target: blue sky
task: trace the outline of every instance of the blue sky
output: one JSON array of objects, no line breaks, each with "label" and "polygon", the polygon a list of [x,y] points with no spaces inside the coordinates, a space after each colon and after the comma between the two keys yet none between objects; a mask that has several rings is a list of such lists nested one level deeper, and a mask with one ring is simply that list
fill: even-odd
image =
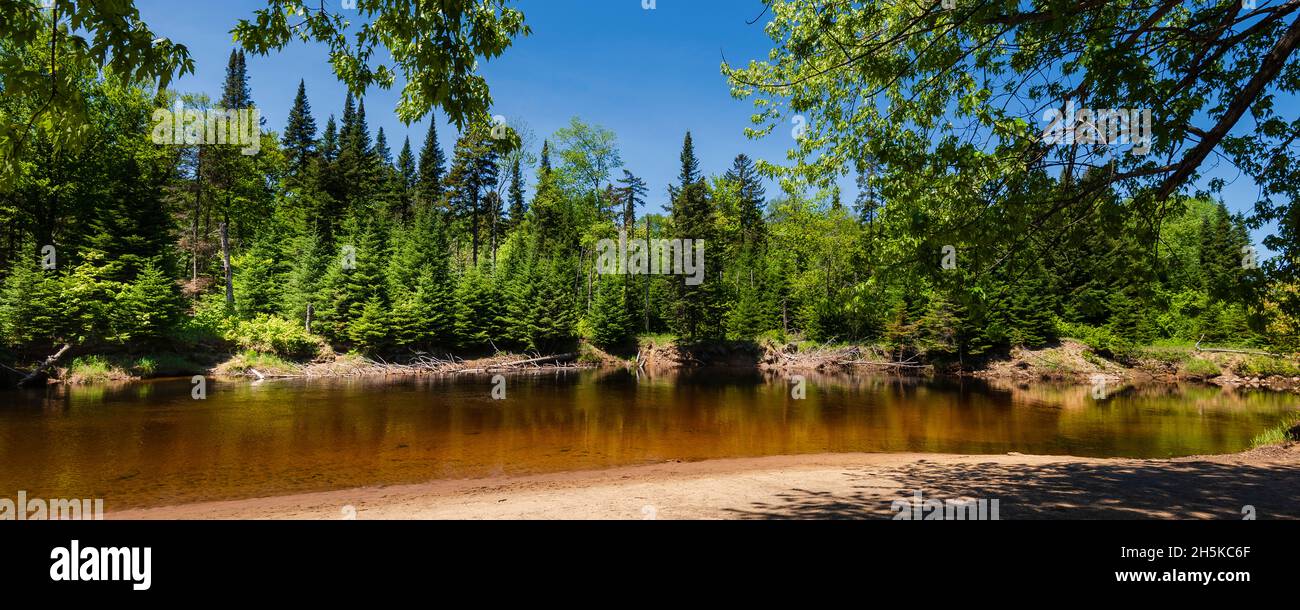
[{"label": "blue sky", "polygon": [[[766,56],[772,44],[763,31],[764,19],[748,24],[764,12],[760,0],[656,0],[654,10],[642,9],[642,0],[519,0],[533,35],[519,39],[505,55],[480,66],[496,102],[492,113],[525,120],[542,140],[575,116],[616,131],[625,167],[648,181],[650,208],[662,209],[667,200],[667,185],[676,180],[682,136],[690,129],[703,170],[709,175],[724,172],[738,153],[780,162],[792,141],[784,129],[756,142],[743,135],[754,109],[750,101],[733,99],[719,69],[723,56],[736,65]],[[226,62],[233,45],[229,31],[237,20],[266,5],[260,0],[177,3],[173,0],[139,0],[136,5],[154,32],[187,46],[196,62],[196,73],[175,81],[175,89],[219,96]],[[271,129],[281,131],[300,78],[304,80],[320,128],[329,114],[340,115],[346,91],[331,72],[324,47],[295,43],[279,54],[247,58],[251,90]],[[427,130],[425,121],[405,127],[393,114],[401,82],[391,90],[373,90],[366,95],[367,117],[372,130],[384,127],[395,155],[408,134],[417,153]],[[1230,167],[1208,168],[1218,162],[1212,157],[1207,164],[1207,173],[1229,181],[1223,197],[1232,211],[1247,211],[1256,198],[1256,186]],[[449,155],[457,133],[439,113],[439,137]],[[854,194],[851,176],[842,180],[846,203]],[[1265,232],[1255,234],[1257,244]]]},{"label": "blue sky", "polygon": [[[650,207],[661,207],[667,200],[667,185],[677,178],[682,137],[690,129],[703,170],[711,175],[725,171],[739,152],[770,160],[781,160],[790,141],[779,133],[757,142],[743,136],[753,110],[751,102],[733,99],[719,69],[724,55],[735,64],[766,56],[771,44],[762,29],[763,22],[746,24],[764,11],[759,0],[657,0],[655,10],[643,10],[641,0],[523,0],[519,3],[534,34],[518,40],[506,54],[481,66],[495,101],[493,113],[527,121],[540,141],[577,116],[616,131],[625,167],[648,181]],[[229,31],[238,18],[252,15],[264,2],[249,0],[176,4],[166,0],[141,0],[136,4],[153,31],[187,46],[196,62],[196,73],[177,80],[172,87],[185,92],[205,92],[219,98],[227,58],[233,46]],[[251,91],[271,130],[282,131],[299,79],[304,79],[319,128],[330,113],[340,115],[346,91],[330,70],[324,48],[297,43],[277,55],[247,58]],[[371,90],[365,98],[370,129],[384,128],[395,155],[407,134],[417,155],[427,128],[425,121],[406,127],[393,114],[401,84],[391,90]],[[438,131],[443,148],[449,155],[457,133],[440,113]]]}]

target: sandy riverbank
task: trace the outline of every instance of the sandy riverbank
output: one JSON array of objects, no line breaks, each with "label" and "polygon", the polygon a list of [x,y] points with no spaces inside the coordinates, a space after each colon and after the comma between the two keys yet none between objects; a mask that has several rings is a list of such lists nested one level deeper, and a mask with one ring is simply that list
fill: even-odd
[{"label": "sandy riverbank", "polygon": [[109,519],[342,519],[354,515],[358,519],[620,519],[891,518],[890,503],[922,489],[926,498],[955,499],[962,497],[999,499],[1001,519],[1171,519],[1241,519],[1244,506],[1254,506],[1258,519],[1300,518],[1300,444],[1287,447],[1267,447],[1236,455],[1192,457],[1169,460],[1098,459],[1017,455],[978,456],[930,454],[828,454],[664,463],[604,470],[357,489],[154,508],[108,513]]}]

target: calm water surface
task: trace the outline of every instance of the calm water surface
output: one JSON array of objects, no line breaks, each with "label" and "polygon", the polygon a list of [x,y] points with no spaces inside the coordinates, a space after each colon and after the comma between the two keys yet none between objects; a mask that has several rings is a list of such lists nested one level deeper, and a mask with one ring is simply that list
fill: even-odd
[{"label": "calm water surface", "polygon": [[506,400],[492,401],[490,378],[363,380],[209,381],[207,400],[192,400],[189,379],[94,387],[58,387],[0,394],[0,497],[15,497],[18,489],[43,498],[103,497],[109,509],[455,478],[561,471],[678,460],[831,452],[920,452],[1066,454],[1082,456],[1165,457],[1238,451],[1297,406],[1296,396],[1258,392],[1223,392],[1215,388],[1168,386],[1114,389],[1108,399],[1095,400],[1087,386],[1037,384],[1025,386],[864,376],[809,376],[806,400],[791,400],[788,380],[755,372],[698,372],[638,377],[630,373],[585,371],[509,378]]}]

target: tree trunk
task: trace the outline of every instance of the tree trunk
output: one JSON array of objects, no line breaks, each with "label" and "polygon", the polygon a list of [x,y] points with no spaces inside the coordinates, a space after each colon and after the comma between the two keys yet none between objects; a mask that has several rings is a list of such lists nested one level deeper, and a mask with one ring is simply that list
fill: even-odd
[{"label": "tree trunk", "polygon": [[652,249],[650,244],[651,236],[651,221],[648,212],[646,218],[646,266],[644,275],[645,293],[645,301],[644,324],[646,333],[650,333],[650,295],[651,277],[649,272],[651,264],[649,259]]},{"label": "tree trunk", "polygon": [[228,222],[223,221],[219,226],[220,230],[221,245],[223,253],[223,261],[225,281],[226,303],[228,307],[234,307],[233,273],[231,262],[228,228]]},{"label": "tree trunk", "polygon": [[194,204],[191,230],[192,270],[192,281],[197,282],[199,271],[200,245],[199,236],[200,216],[202,209],[202,191],[203,187],[202,176],[202,161],[203,157],[201,153],[196,152],[196,176]]},{"label": "tree trunk", "polygon": [[46,370],[54,364],[71,348],[71,344],[64,344],[56,353],[50,356],[44,361],[38,367],[18,382],[18,386],[22,387],[38,377]]}]

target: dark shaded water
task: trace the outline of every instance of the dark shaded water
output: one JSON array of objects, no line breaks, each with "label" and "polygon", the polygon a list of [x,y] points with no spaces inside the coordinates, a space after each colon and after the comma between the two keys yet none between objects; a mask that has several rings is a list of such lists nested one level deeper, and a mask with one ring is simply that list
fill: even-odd
[{"label": "dark shaded water", "polygon": [[653,376],[587,371],[509,378],[505,400],[492,400],[490,378],[366,380],[209,381],[207,400],[193,400],[189,379],[94,387],[60,387],[0,394],[0,498],[26,490],[31,497],[103,497],[109,509],[453,478],[560,471],[677,460],[832,452],[919,452],[1065,454],[1084,456],[1165,457],[1238,451],[1296,407],[1295,396],[1257,392],[1232,393],[1204,387],[1154,386],[1113,391],[1106,400],[1094,400],[1089,387],[1064,385],[997,386],[973,381],[943,381],[853,376],[808,376],[806,400],[792,400],[788,380],[756,373],[699,372]]}]

